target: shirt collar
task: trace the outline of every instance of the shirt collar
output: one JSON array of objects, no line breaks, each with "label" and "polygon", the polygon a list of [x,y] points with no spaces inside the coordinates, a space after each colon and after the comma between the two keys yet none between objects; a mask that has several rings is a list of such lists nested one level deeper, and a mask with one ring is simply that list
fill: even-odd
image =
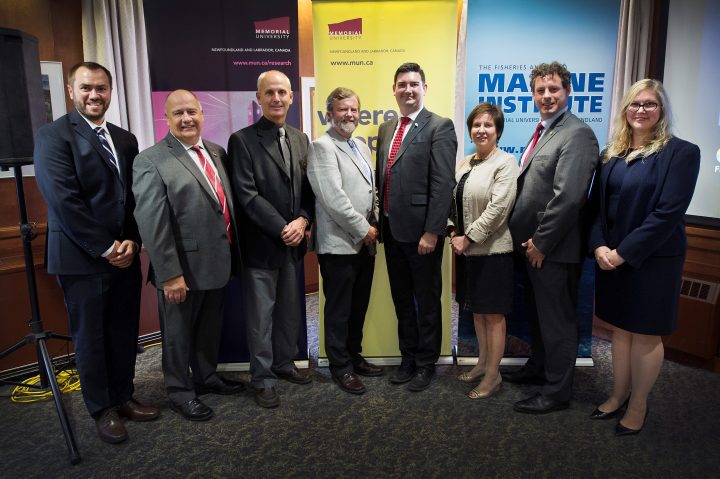
[{"label": "shirt collar", "polygon": [[94,123],[87,118],[76,108],[76,110],[80,115],[88,124],[92,130],[95,130],[97,127],[101,127],[105,132],[109,134],[109,132],[107,126],[107,122],[104,117],[102,122],[103,123],[99,124]]},{"label": "shirt collar", "polygon": [[554,115],[546,120],[542,120],[541,122],[543,126],[543,129],[546,130],[551,126],[552,126],[554,122],[568,110],[568,106],[566,105],[563,109],[559,111]]}]

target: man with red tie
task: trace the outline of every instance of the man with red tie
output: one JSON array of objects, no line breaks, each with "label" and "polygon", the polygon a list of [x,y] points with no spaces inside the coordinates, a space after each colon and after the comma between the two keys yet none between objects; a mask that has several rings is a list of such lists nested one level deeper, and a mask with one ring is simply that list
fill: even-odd
[{"label": "man with red tie", "polygon": [[444,240],[454,184],[454,168],[458,143],[452,121],[430,112],[422,106],[427,87],[423,70],[415,63],[404,63],[395,72],[393,90],[401,117],[383,123],[379,129],[376,171],[380,213],[381,239],[385,246],[385,254],[392,296],[398,321],[398,334],[402,363],[390,380],[394,384],[408,383],[408,391],[422,391],[428,387],[435,374],[435,364],[440,354],[442,334],[442,320],[441,303],[442,279],[441,267]]},{"label": "man with red tie", "polygon": [[586,250],[585,208],[590,182],[599,158],[597,138],[589,127],[569,111],[568,104],[571,87],[571,76],[565,65],[555,62],[539,64],[531,73],[531,88],[541,119],[521,159],[521,170],[517,182],[517,198],[509,222],[515,250],[529,277],[528,297],[537,310],[537,316],[531,313],[528,317],[532,343],[531,357],[520,370],[502,374],[505,381],[517,383],[538,383],[543,386],[536,394],[516,403],[514,408],[517,412],[539,414],[565,409],[569,406],[578,341],[578,327],[575,311],[582,263]]},{"label": "man with red tie", "polygon": [[229,179],[224,166],[225,152],[222,147],[201,138],[203,119],[202,108],[194,93],[184,90],[176,90],[168,95],[165,104],[165,114],[170,131],[163,140],[138,155],[133,166],[133,190],[136,202],[135,217],[151,262],[150,279],[157,288],[160,319],[163,339],[162,363],[166,389],[173,410],[190,420],[200,421],[209,419],[214,412],[196,396],[208,393],[233,394],[245,389],[241,383],[221,379],[216,373],[224,297],[224,287],[241,262],[232,241],[237,237],[233,216],[233,205]]}]

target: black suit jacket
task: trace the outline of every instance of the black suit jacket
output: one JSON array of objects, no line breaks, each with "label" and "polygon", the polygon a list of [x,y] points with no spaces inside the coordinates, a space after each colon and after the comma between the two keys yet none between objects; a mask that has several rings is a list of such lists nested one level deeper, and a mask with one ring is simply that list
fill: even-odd
[{"label": "black suit jacket", "polygon": [[287,174],[278,141],[278,127],[264,117],[256,123],[232,134],[228,146],[228,163],[241,232],[239,239],[244,265],[255,268],[278,269],[286,260],[287,254],[297,261],[305,254],[307,247],[305,238],[298,247],[286,247],[281,238],[281,233],[286,224],[301,216],[312,221],[314,208],[314,197],[306,175],[308,140],[304,132],[285,124],[286,134],[289,140],[292,159],[292,175]]},{"label": "black suit jacket", "polygon": [[[34,157],[36,180],[48,207],[48,228],[46,250],[46,261],[48,272],[55,274],[93,274],[117,270],[100,256],[117,240],[130,239],[140,244],[140,238],[133,214],[135,204],[131,189],[133,161],[138,152],[138,144],[134,135],[112,124],[107,124],[117,155],[120,171],[113,165],[107,152],[101,145],[96,134],[78,111],[73,111],[50,124],[41,127],[36,133]],[[135,262],[140,263],[137,255]]]},{"label": "black suit jacket", "polygon": [[[423,108],[413,123],[407,124],[409,129],[391,166],[389,204],[390,210],[388,216],[394,239],[403,242],[417,242],[425,231],[441,235],[445,235],[455,181],[454,171],[458,143],[453,124],[451,120],[437,115]],[[379,129],[376,173],[380,214],[384,215],[386,173],[389,150],[398,121],[394,119],[382,124]]]}]

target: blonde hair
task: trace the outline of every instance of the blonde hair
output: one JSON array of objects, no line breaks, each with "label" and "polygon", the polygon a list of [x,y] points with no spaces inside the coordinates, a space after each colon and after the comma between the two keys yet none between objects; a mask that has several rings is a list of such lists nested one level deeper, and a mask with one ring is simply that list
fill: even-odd
[{"label": "blonde hair", "polygon": [[[620,110],[616,115],[613,122],[613,131],[605,152],[603,162],[607,162],[612,157],[624,157],[627,162],[639,157],[645,157],[653,154],[663,149],[672,137],[671,130],[671,112],[666,93],[661,82],[653,79],[642,79],[630,86],[623,98]],[[632,131],[626,119],[626,114],[629,106],[638,94],[645,90],[651,90],[657,98],[661,112],[660,117],[653,131],[652,139],[643,147],[630,152],[632,141]]]}]

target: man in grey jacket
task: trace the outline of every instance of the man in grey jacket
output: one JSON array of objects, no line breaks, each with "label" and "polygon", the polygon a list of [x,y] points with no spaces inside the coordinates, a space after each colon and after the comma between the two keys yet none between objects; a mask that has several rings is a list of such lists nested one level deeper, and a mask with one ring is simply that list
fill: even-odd
[{"label": "man in grey jacket", "polygon": [[170,131],[163,140],[138,155],[133,166],[133,190],[136,202],[135,217],[151,262],[150,279],[157,288],[159,311],[163,340],[162,364],[166,388],[172,409],[188,419],[198,421],[210,419],[214,412],[196,397],[206,393],[233,394],[244,390],[243,384],[221,379],[216,372],[224,297],[224,287],[239,264],[239,258],[232,240],[238,236],[233,219],[233,204],[229,180],[223,162],[226,153],[220,146],[201,139],[203,119],[202,107],[193,93],[177,89],[166,98],[165,113]]},{"label": "man in grey jacket", "polygon": [[360,101],[356,93],[350,89],[339,87],[331,92],[326,101],[327,115],[331,125],[327,132],[310,145],[308,156],[308,178],[315,194],[315,241],[323,282],[323,290],[326,300],[324,311],[325,347],[330,363],[330,369],[334,380],[342,390],[354,394],[364,394],[365,387],[357,375],[378,376],[383,373],[382,368],[370,364],[361,356],[364,319],[368,306],[374,269],[377,229],[377,198],[373,175],[370,150],[362,140],[352,139],[352,133],[358,125]]}]

